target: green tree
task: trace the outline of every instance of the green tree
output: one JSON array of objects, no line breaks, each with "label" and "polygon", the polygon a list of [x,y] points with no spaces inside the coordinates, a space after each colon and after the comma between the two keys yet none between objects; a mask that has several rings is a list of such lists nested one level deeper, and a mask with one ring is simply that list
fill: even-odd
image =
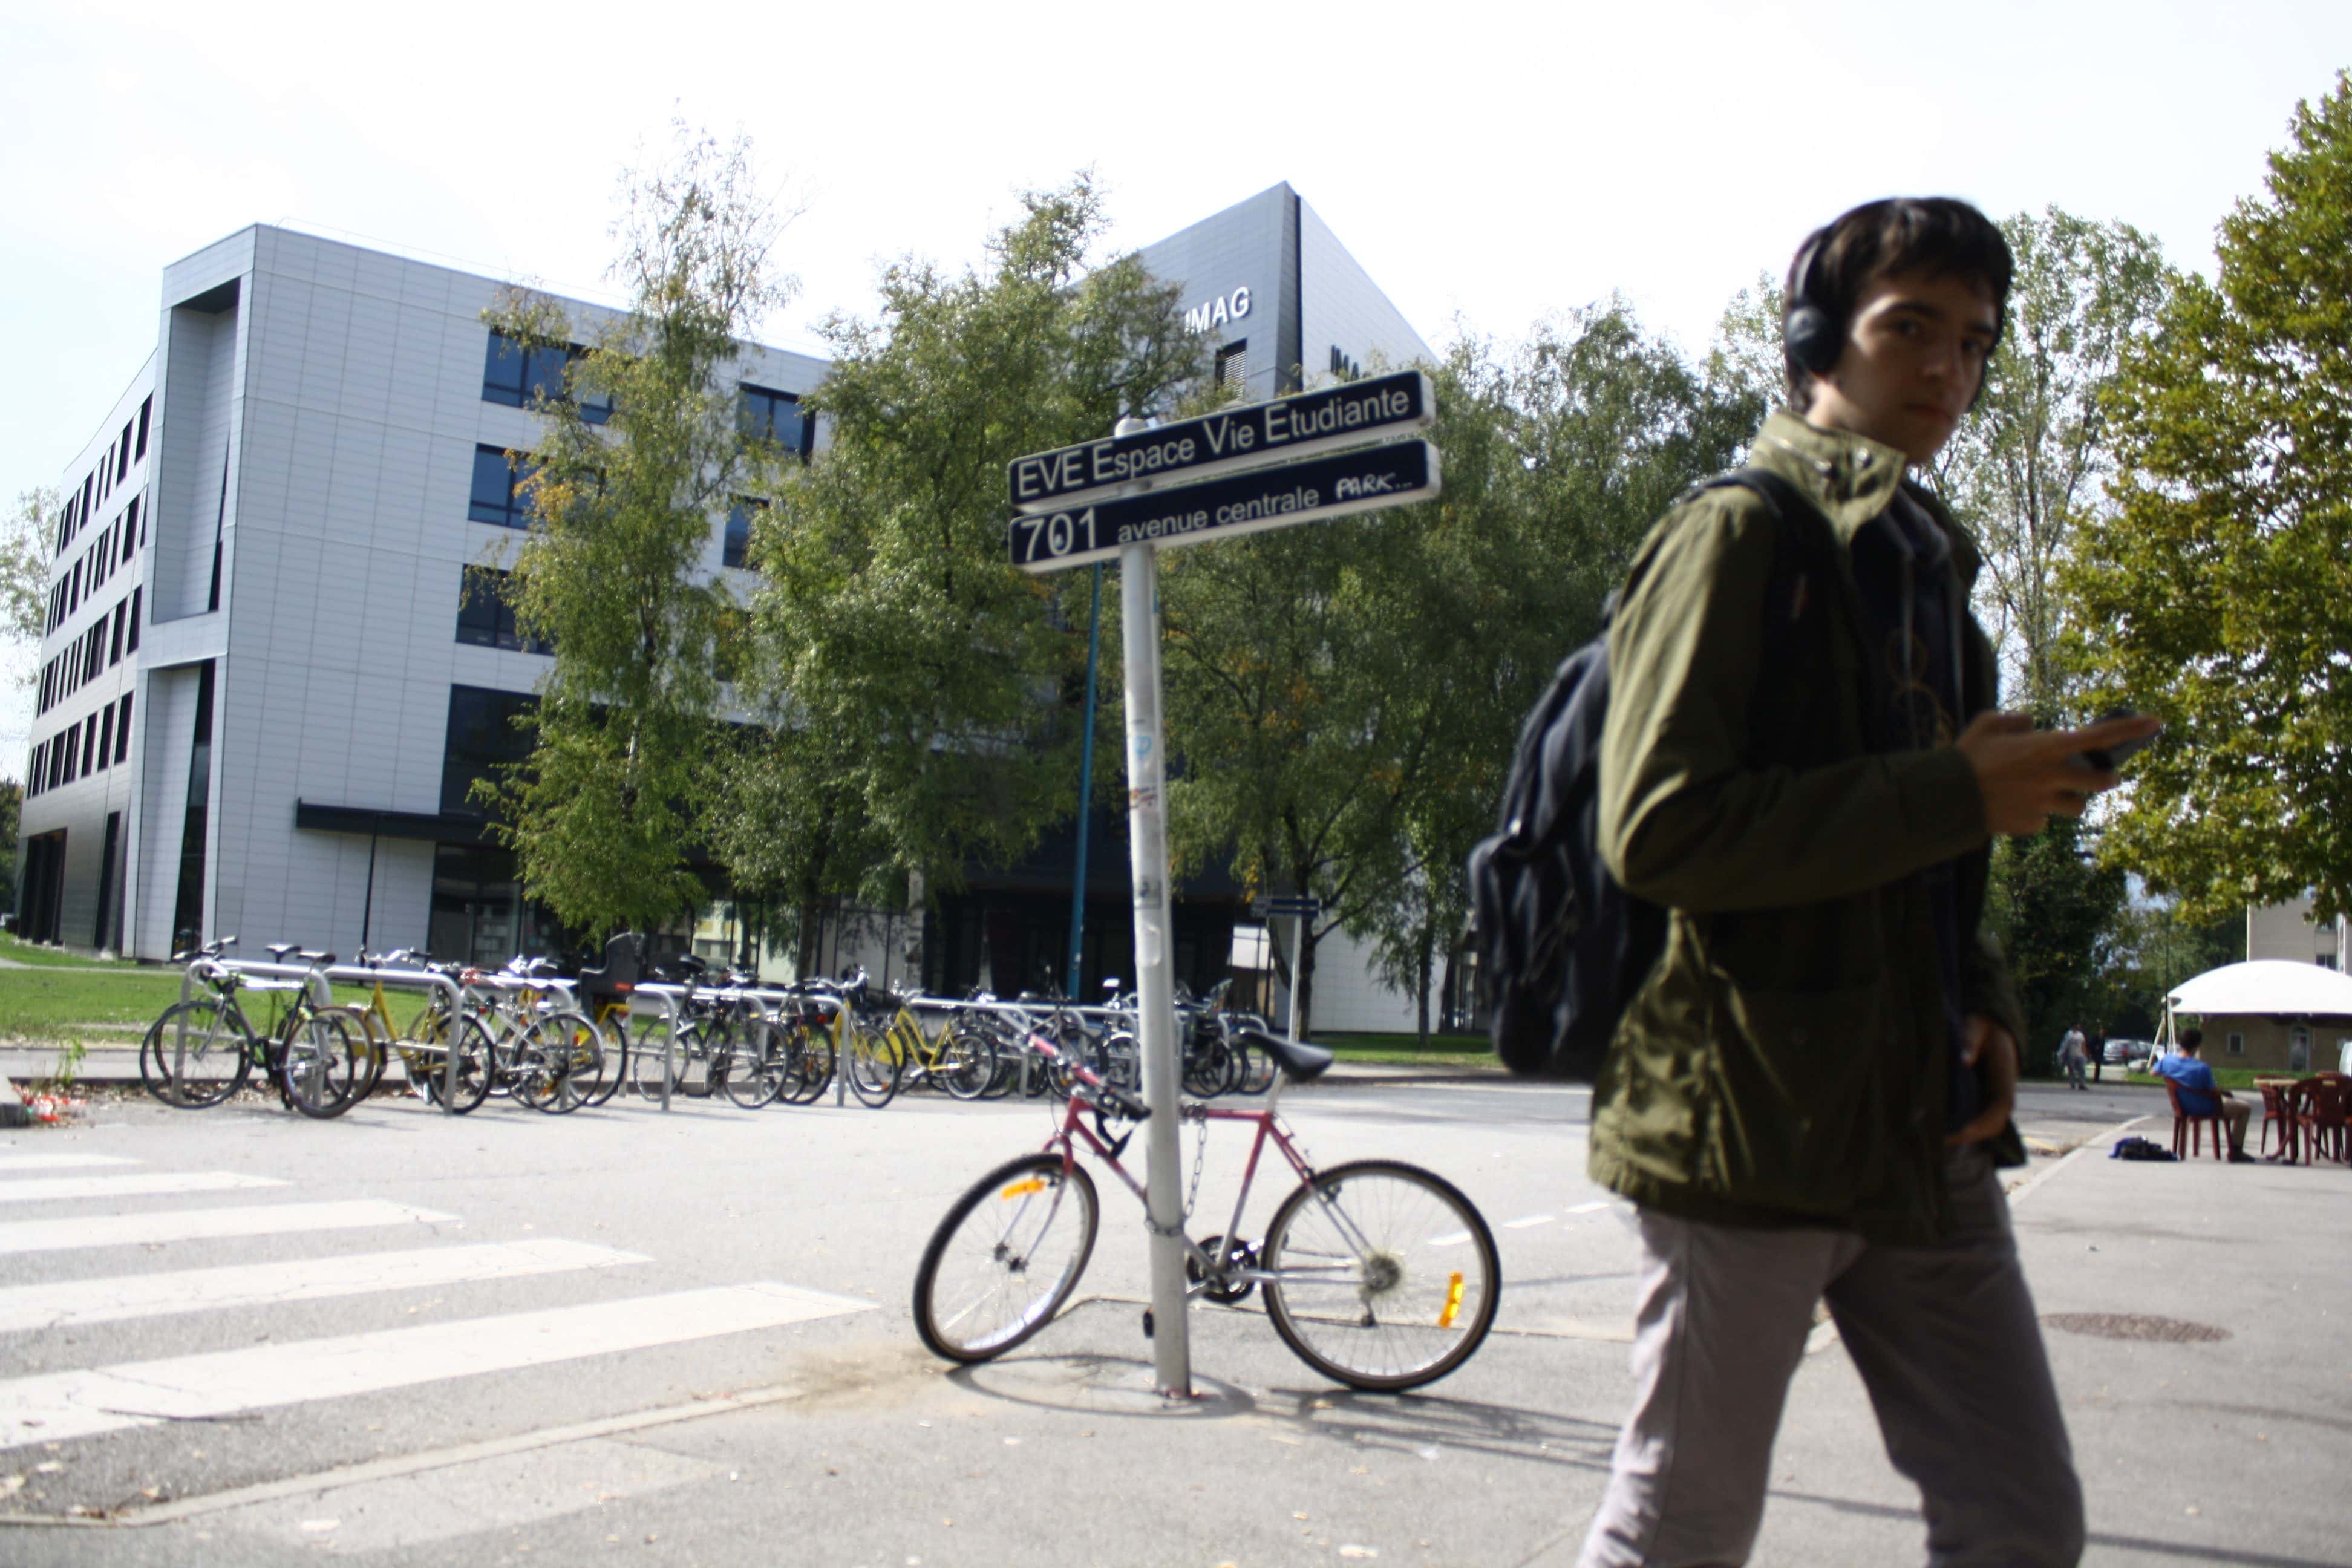
[{"label": "green tree", "polygon": [[[1058,190],[1024,195],[1023,216],[993,237],[986,269],[954,272],[910,259],[885,270],[878,319],[831,318],[823,328],[835,364],[812,405],[828,421],[829,443],[754,526],[753,553],[764,584],[752,597],[753,680],[772,751],[735,774],[744,784],[724,813],[730,852],[803,901],[853,892],[893,906],[911,880],[933,892],[959,886],[970,860],[1006,861],[1029,848],[1045,825],[1068,813],[1079,739],[1071,710],[1085,651],[1082,573],[1035,580],[1013,568],[1007,555],[1005,468],[1019,454],[1105,436],[1122,416],[1169,410],[1202,379],[1204,350],[1181,321],[1177,290],[1156,282],[1131,255],[1091,265],[1106,225],[1100,194],[1083,174]],[[757,863],[750,843],[847,823],[855,832]],[[1115,774],[1117,721],[1106,721],[1098,779]]]},{"label": "green tree", "polygon": [[2104,486],[2116,474],[2115,449],[2104,396],[2128,345],[2152,330],[2177,279],[2153,238],[2124,223],[2094,223],[2053,207],[2039,216],[2021,212],[2001,224],[2016,261],[2005,332],[1976,406],[1942,455],[1931,481],[1984,553],[1975,597],[1980,616],[2005,657],[2004,702],[2047,723],[2068,716],[2072,682],[2062,647],[2066,620],[2055,577],[2083,521],[2105,510]]},{"label": "green tree", "polygon": [[24,785],[16,780],[0,780],[0,903],[13,908],[15,903],[17,840],[21,826],[21,811]]},{"label": "green tree", "polygon": [[2093,702],[2128,702],[2163,716],[2168,731],[2134,765],[2135,785],[2101,846],[2111,863],[2133,867],[2199,920],[2313,892],[2320,919],[2352,910],[2352,672],[2344,651],[2352,646],[2352,72],[2324,100],[2297,106],[2289,149],[2272,154],[2265,195],[2242,200],[2220,226],[2218,280],[2183,279],[2154,333],[2127,351],[2110,399],[2118,453],[2114,516],[2087,521],[2061,586],[2081,635]]},{"label": "green tree", "polygon": [[2091,1022],[2091,1009],[2099,999],[2098,982],[2111,957],[2126,888],[2125,873],[2093,859],[2089,834],[2078,818],[2054,817],[2042,832],[2028,838],[2001,839],[1996,847],[1987,918],[2006,952],[2025,1021],[2028,1037],[2020,1043],[2025,1071],[2036,1075],[2050,1072],[2057,1042],[2071,1024]]},{"label": "green tree", "polygon": [[1486,831],[1522,718],[1565,653],[1590,637],[1640,537],[1687,484],[1721,465],[1748,429],[1667,343],[1643,331],[1622,300],[1542,324],[1513,354],[1465,342],[1435,371],[1445,492],[1437,502],[1171,554],[1164,574],[1171,742],[1184,768],[1170,785],[1172,841],[1189,860],[1229,853],[1244,881],[1273,891],[1312,892],[1325,907],[1297,955],[1302,1016],[1312,1016],[1315,944],[1338,927],[1374,941],[1384,973],[1413,994],[1425,1036],[1432,976],[1463,929],[1461,864]]},{"label": "green tree", "polygon": [[[716,523],[737,496],[773,489],[782,455],[738,432],[737,346],[791,289],[769,268],[781,221],[761,187],[744,139],[724,146],[682,127],[667,163],[625,175],[616,271],[628,291],[628,309],[588,331],[588,351],[532,404],[543,426],[524,463],[532,522],[504,585],[521,633],[551,642],[554,656],[541,683],[530,760],[501,782],[477,787],[503,812],[502,836],[518,852],[525,882],[569,925],[587,934],[669,922],[704,897],[691,864],[715,772],[714,718],[734,615],[730,590],[707,567]],[[561,354],[580,333],[552,300],[517,292],[485,314],[509,338]]]},{"label": "green tree", "polygon": [[0,530],[0,635],[22,643],[38,644],[46,628],[48,605],[49,574],[60,502],[58,493],[49,488],[20,491],[16,510]]}]

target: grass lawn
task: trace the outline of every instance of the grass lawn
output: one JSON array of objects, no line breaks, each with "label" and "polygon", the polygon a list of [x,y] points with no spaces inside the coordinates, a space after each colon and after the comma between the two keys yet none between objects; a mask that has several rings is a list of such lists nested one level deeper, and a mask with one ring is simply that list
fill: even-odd
[{"label": "grass lawn", "polygon": [[1479,1034],[1432,1034],[1427,1049],[1422,1048],[1416,1036],[1381,1033],[1329,1033],[1318,1031],[1310,1035],[1311,1043],[1332,1049],[1341,1061],[1405,1066],[1499,1067],[1487,1037]]},{"label": "grass lawn", "polygon": [[0,958],[17,963],[45,968],[67,968],[90,970],[134,969],[139,966],[80,957],[54,948],[26,943],[12,933],[0,932]]},{"label": "grass lawn", "polygon": [[[27,1041],[42,1047],[68,1044],[134,1046],[146,1026],[180,998],[182,971],[163,966],[71,961],[36,968],[0,970],[0,1040]],[[423,1004],[420,996],[394,994],[388,996],[395,1021],[403,1026]],[[243,1000],[247,1019],[258,1028],[266,1026],[271,1011],[268,997],[256,995]],[[363,1005],[368,994],[358,987],[335,986],[337,1002]]]},{"label": "grass lawn", "polygon": [[[2279,1070],[2216,1067],[2211,1069],[2218,1088],[2250,1093],[2257,1092],[2254,1079],[2258,1075],[2264,1078],[2295,1077]],[[2133,1072],[2126,1075],[2126,1081],[2134,1085],[2161,1088],[2164,1079],[2147,1073]]]}]

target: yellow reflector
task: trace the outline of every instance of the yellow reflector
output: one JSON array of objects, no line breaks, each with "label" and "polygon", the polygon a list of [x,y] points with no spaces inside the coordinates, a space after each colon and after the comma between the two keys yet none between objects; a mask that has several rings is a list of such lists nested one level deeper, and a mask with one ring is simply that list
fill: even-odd
[{"label": "yellow reflector", "polygon": [[1021,1196],[1043,1191],[1046,1184],[1043,1178],[1033,1178],[1011,1184],[1000,1190],[1000,1200],[1007,1201]]},{"label": "yellow reflector", "polygon": [[1451,1272],[1444,1306],[1438,1318],[1438,1327],[1452,1328],[1462,1304],[1464,1290],[1464,1276],[1460,1271]]}]

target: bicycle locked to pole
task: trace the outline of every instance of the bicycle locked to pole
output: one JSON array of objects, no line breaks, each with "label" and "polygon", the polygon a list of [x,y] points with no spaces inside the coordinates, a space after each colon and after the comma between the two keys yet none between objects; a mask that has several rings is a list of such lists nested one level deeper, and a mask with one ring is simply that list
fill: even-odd
[{"label": "bicycle locked to pole", "polygon": [[[1313,1080],[1332,1064],[1331,1052],[1237,1025],[1224,1025],[1275,1063],[1276,1076],[1261,1108],[1243,1110],[1184,1102],[1179,1114],[1199,1138],[1179,1239],[1185,1254],[1186,1297],[1237,1307],[1259,1290],[1276,1333],[1312,1369],[1354,1389],[1388,1393],[1418,1387],[1452,1373],[1478,1349],[1493,1322],[1502,1288],[1498,1254],[1490,1228],[1474,1204],[1444,1178],[1404,1161],[1368,1159],[1317,1169],[1279,1116],[1282,1088]],[[1090,1258],[1098,1224],[1097,1187],[1079,1156],[1083,1150],[1144,1203],[1146,1187],[1119,1161],[1135,1130],[1153,1114],[1144,1101],[1079,1063],[1066,1063],[1047,1026],[1031,1031],[1024,1046],[1073,1080],[1055,1128],[1043,1150],[1005,1163],[979,1180],[951,1206],[929,1240],[915,1276],[913,1310],[919,1337],[935,1354],[963,1363],[985,1362],[1020,1346],[1050,1322],[1068,1300]],[[1196,1240],[1189,1230],[1206,1163],[1209,1123],[1224,1121],[1252,1128],[1248,1156],[1230,1220],[1222,1232]],[[1255,1244],[1242,1238],[1242,1224],[1263,1155],[1270,1143],[1298,1178]]]}]

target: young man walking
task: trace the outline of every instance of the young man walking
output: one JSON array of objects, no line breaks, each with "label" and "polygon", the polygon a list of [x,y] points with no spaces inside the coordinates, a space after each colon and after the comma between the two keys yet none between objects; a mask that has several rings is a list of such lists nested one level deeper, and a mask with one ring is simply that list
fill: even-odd
[{"label": "young man walking", "polygon": [[2077,755],[2153,730],[2137,719],[2051,733],[1996,710],[1994,653],[1968,607],[1979,557],[1965,532],[1905,470],[1933,461],[1971,405],[2001,331],[2012,259],[1997,228],[1965,203],[1901,199],[1855,208],[1809,238],[1788,279],[1789,407],[1766,421],[1749,460],[1770,474],[1779,505],[1742,485],[1700,490],[1661,521],[1638,554],[1610,633],[1611,702],[1601,760],[1601,845],[1622,886],[1670,911],[1665,952],[1630,1004],[1594,1090],[1591,1173],[1637,1205],[1643,1254],[1633,1364],[1637,1391],[1581,1560],[1587,1568],[1744,1563],[1758,1534],[1784,1396],[1823,1298],[1872,1397],[1891,1460],[1921,1488],[1932,1564],[2073,1564],[2083,1548],[2082,1492],[1994,1166],[2023,1159],[2011,1119],[2021,1018],[1999,951],[1980,931],[1991,835],[2029,835],[2116,781]]}]

